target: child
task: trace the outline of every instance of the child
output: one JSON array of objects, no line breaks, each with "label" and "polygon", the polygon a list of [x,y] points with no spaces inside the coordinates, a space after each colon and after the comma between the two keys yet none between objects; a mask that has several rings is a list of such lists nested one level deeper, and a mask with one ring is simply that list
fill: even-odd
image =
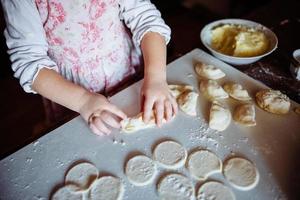
[{"label": "child", "polygon": [[[155,111],[156,122],[159,127],[163,118],[170,120],[177,112],[177,105],[175,100],[169,92],[166,80],[166,45],[170,38],[170,29],[163,21],[159,12],[149,0],[1,0],[7,25],[4,33],[7,41],[8,50],[15,75],[26,92],[38,93],[51,100],[81,114],[88,123],[92,131],[98,135],[109,134],[111,127],[120,128],[119,120],[126,118],[126,114],[106,99],[103,95],[99,94],[110,90],[132,75],[137,71],[143,54],[144,68],[144,80],[141,91],[144,122],[148,122],[153,109]],[[127,27],[131,32],[127,31]]]}]

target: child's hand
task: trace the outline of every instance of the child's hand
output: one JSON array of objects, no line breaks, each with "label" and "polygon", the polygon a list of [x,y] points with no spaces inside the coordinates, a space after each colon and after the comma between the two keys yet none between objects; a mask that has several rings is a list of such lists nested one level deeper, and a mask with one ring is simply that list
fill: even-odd
[{"label": "child's hand", "polygon": [[109,102],[105,96],[96,93],[86,92],[88,93],[84,95],[83,99],[83,103],[80,109],[80,113],[83,117],[88,123],[92,131],[97,135],[110,134],[111,131],[109,127],[120,128],[120,119],[122,119],[127,118],[126,114],[117,107]]},{"label": "child's hand", "polygon": [[164,79],[154,78],[153,77],[149,78],[145,77],[141,92],[142,105],[142,109],[144,113],[143,118],[146,123],[150,120],[150,118],[152,110],[154,110],[155,111],[156,123],[158,126],[161,126],[163,118],[165,118],[168,122],[172,117],[172,116],[176,114],[178,110],[177,103],[173,96],[170,94],[168,86],[165,80]]}]

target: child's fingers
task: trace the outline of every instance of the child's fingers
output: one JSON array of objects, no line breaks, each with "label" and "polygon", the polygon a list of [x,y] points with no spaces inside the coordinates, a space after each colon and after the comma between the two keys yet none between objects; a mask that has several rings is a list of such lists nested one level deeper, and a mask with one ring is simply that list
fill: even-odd
[{"label": "child's fingers", "polygon": [[164,105],[163,101],[159,100],[155,102],[156,118],[156,122],[159,127],[161,126],[164,114]]},{"label": "child's fingers", "polygon": [[172,116],[172,106],[170,101],[169,100],[165,100],[164,107],[165,117],[168,122],[171,118]]},{"label": "child's fingers", "polygon": [[127,115],[121,110],[116,106],[112,104],[109,104],[107,108],[106,109],[106,110],[119,117],[122,119],[126,119],[127,117]]},{"label": "child's fingers", "polygon": [[154,100],[153,98],[145,98],[143,108],[143,118],[144,122],[148,123],[150,119],[151,115],[153,111],[152,112],[153,108]]},{"label": "child's fingers", "polygon": [[111,130],[109,130],[100,118],[101,117],[96,117],[98,118],[95,118],[93,122],[96,128],[100,131],[106,135],[110,134],[111,132]]},{"label": "child's fingers", "polygon": [[120,124],[110,113],[104,112],[101,116],[102,121],[108,125],[115,128],[120,128]]}]

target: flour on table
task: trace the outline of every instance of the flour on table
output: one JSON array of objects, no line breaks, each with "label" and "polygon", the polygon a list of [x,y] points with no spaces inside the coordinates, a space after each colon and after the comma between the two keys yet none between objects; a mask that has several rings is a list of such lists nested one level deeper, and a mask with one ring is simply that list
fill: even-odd
[{"label": "flour on table", "polygon": [[223,185],[222,183],[214,181],[210,181],[205,183],[198,189],[197,196],[197,200],[235,200],[235,196],[231,189]]},{"label": "flour on table", "polygon": [[192,176],[193,177],[198,180],[205,180],[210,175],[222,171],[222,163],[220,159],[213,153],[207,150],[197,150],[193,152],[188,156],[187,168]]},{"label": "flour on table", "polygon": [[139,186],[143,186],[151,183],[155,177],[157,173],[157,168],[155,164],[152,159],[148,158],[147,156],[141,155],[137,155],[128,160],[125,167],[125,173],[129,181],[134,185]]},{"label": "flour on table", "polygon": [[82,200],[82,192],[77,192],[78,188],[76,186],[72,185],[66,185],[60,188],[52,195],[51,200]]},{"label": "flour on table", "polygon": [[90,200],[121,200],[124,192],[124,188],[122,183],[119,178],[117,178],[113,176],[103,176],[96,180],[91,186],[91,188],[88,195]]},{"label": "flour on table", "polygon": [[257,169],[254,165],[254,164],[247,160],[243,158],[239,158],[235,157],[237,158],[232,158],[226,161],[224,164],[223,172],[225,177],[231,185],[241,190],[249,190],[255,187],[257,184],[259,180],[259,175]]},{"label": "flour on table", "polygon": [[218,102],[217,101],[213,101],[210,110],[209,123],[209,127],[212,129],[216,130],[221,131],[225,130],[229,125],[231,121],[231,114],[228,108],[227,108]]},{"label": "flour on table", "polygon": [[225,91],[229,94],[229,96],[237,100],[243,101],[247,101],[251,100],[251,98],[248,93],[247,90],[243,89],[242,85],[232,82],[228,82],[230,83],[226,83],[223,87]]},{"label": "flour on table", "polygon": [[234,111],[233,118],[237,123],[247,126],[254,126],[256,125],[255,114],[255,107],[253,104],[249,103],[246,104],[238,105],[235,109]]},{"label": "flour on table", "polygon": [[188,178],[183,175],[174,173],[164,176],[159,182],[157,188],[158,195],[160,199],[167,200],[193,200],[195,194],[194,187],[192,183]]},{"label": "flour on table", "polygon": [[200,90],[203,95],[210,100],[225,99],[229,97],[228,95],[220,85],[214,80],[202,80],[200,83]]},{"label": "flour on table", "polygon": [[220,69],[216,67],[213,65],[202,63],[197,63],[195,66],[195,70],[197,74],[198,75],[202,78],[211,79],[215,80],[218,79],[225,77],[225,73]]},{"label": "flour on table", "polygon": [[65,184],[72,184],[77,186],[81,189],[79,190],[84,190],[88,188],[93,181],[98,177],[98,170],[93,164],[85,162],[86,163],[80,163],[71,168],[67,173],[65,177]]},{"label": "flour on table", "polygon": [[163,166],[167,168],[175,169],[176,168],[182,167],[184,164],[187,156],[187,152],[185,148],[180,144],[174,141],[169,140],[160,143],[154,148],[153,153],[153,159],[157,161]]}]

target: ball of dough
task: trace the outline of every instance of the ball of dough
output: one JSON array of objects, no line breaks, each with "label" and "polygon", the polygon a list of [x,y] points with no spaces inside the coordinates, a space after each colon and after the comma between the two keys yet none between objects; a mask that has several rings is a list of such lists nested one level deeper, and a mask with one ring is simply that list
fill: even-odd
[{"label": "ball of dough", "polygon": [[123,185],[120,180],[121,179],[111,176],[104,176],[97,179],[92,185],[89,194],[90,200],[118,200],[122,199],[122,198],[124,191]]},{"label": "ball of dough", "polygon": [[197,100],[199,95],[197,93],[190,91],[186,91],[179,96],[177,100],[179,108],[185,113],[188,115],[195,116],[197,115]]},{"label": "ball of dough", "polygon": [[228,109],[218,102],[217,101],[213,101],[210,110],[209,123],[209,127],[212,129],[216,130],[221,131],[225,130],[229,125],[231,121],[231,114],[229,110],[230,109]]},{"label": "ball of dough", "polygon": [[213,65],[206,64],[202,63],[197,63],[195,66],[195,70],[198,75],[203,78],[217,80],[215,79],[219,79],[225,77],[225,73],[220,69],[216,67]]},{"label": "ball of dough", "polygon": [[254,126],[256,125],[255,114],[255,109],[254,105],[249,103],[250,104],[245,104],[239,105],[235,108],[233,116],[233,119],[240,124],[247,126]]},{"label": "ball of dough", "polygon": [[224,99],[229,97],[228,95],[220,85],[214,80],[202,80],[200,84],[200,90],[204,95],[205,96],[210,100]]},{"label": "ball of dough", "polygon": [[187,167],[189,171],[194,178],[198,180],[203,180],[207,179],[207,177],[214,173],[221,172],[222,168],[222,163],[220,159],[213,153],[207,150],[196,150],[190,154],[188,158]]},{"label": "ball of dough", "polygon": [[290,101],[288,97],[277,90],[265,89],[256,93],[256,101],[259,107],[268,112],[276,114],[285,114],[289,112],[290,106]]},{"label": "ball of dough", "polygon": [[218,200],[235,200],[235,196],[231,189],[227,187],[223,184],[219,182],[214,181],[210,181],[205,183],[198,189],[197,196],[197,200],[211,200],[209,199]]},{"label": "ball of dough", "polygon": [[160,143],[154,148],[153,153],[153,159],[157,161],[163,166],[167,168],[175,169],[176,168],[182,167],[184,164],[187,156],[187,152],[185,148],[180,144],[174,141],[169,140]]},{"label": "ball of dough", "polygon": [[173,173],[165,176],[160,180],[157,187],[158,193],[159,198],[165,200],[193,200],[195,194],[194,187],[189,179],[184,176],[180,174]]},{"label": "ball of dough", "polygon": [[243,158],[231,158],[224,163],[224,167],[223,172],[225,177],[231,185],[241,190],[249,190],[255,187],[258,183],[259,179],[259,175],[257,169],[254,165],[254,164],[247,160]]},{"label": "ball of dough", "polygon": [[133,184],[137,186],[143,186],[148,184],[152,182],[157,172],[157,169],[155,163],[151,159],[146,156],[142,155],[137,155],[128,160],[125,167],[125,173],[129,181]]},{"label": "ball of dough", "polygon": [[241,85],[236,83],[234,83],[230,82],[232,83],[227,83],[223,86],[225,91],[233,98],[237,100],[243,101],[247,101],[252,99],[251,98],[248,93],[247,90],[243,89]]}]

